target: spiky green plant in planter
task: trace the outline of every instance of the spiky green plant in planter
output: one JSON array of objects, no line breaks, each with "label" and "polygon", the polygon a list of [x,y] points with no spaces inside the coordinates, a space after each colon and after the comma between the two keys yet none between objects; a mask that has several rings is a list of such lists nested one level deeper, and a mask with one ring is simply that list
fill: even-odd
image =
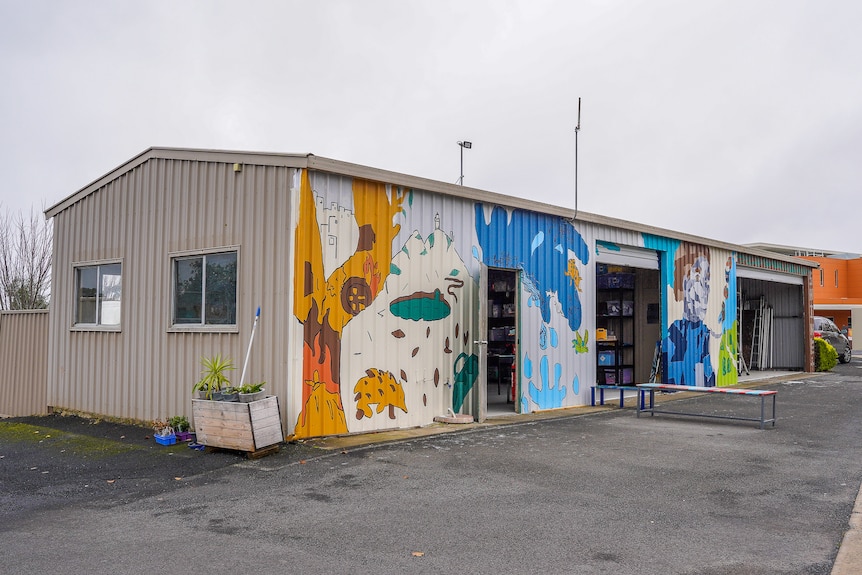
[{"label": "spiky green plant in planter", "polygon": [[240,402],[245,403],[256,401],[265,397],[264,387],[267,382],[259,382],[257,383],[245,384],[238,388],[239,394],[238,398]]},{"label": "spiky green plant in planter", "polygon": [[201,373],[202,377],[193,387],[193,392],[204,391],[206,399],[212,399],[213,393],[221,390],[230,386],[226,372],[235,369],[231,358],[223,358],[220,353],[212,357],[202,357],[201,362],[204,369]]},{"label": "spiky green plant in planter", "polygon": [[262,390],[266,384],[266,382],[257,382],[259,383],[247,384],[243,385],[238,388],[239,393],[249,394],[258,392]]}]

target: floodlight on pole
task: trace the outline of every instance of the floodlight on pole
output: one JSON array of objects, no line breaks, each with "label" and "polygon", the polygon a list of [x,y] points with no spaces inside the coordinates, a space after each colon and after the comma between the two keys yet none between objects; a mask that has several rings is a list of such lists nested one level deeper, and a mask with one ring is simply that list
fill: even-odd
[{"label": "floodlight on pole", "polygon": [[461,168],[460,173],[459,184],[463,186],[464,175],[463,164],[463,153],[464,149],[472,149],[472,142],[466,141],[459,141],[456,143],[460,146]]}]

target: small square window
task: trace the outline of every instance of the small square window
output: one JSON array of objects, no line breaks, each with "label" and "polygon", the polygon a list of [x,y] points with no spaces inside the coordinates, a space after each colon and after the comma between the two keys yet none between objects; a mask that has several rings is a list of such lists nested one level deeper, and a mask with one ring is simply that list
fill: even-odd
[{"label": "small square window", "polygon": [[179,326],[236,325],[237,293],[237,252],[226,252],[173,258],[173,303],[172,324]]},{"label": "small square window", "polygon": [[122,285],[121,263],[111,263],[88,266],[75,267],[75,325],[82,326],[119,326],[121,317]]}]

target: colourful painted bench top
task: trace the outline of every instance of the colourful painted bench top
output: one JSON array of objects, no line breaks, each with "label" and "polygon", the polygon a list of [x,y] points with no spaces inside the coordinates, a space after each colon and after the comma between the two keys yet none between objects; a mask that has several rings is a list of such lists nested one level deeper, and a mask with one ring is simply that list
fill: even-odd
[{"label": "colourful painted bench top", "polygon": [[[771,423],[774,428],[776,421],[775,402],[777,391],[773,390],[748,389],[734,388],[695,386],[653,383],[637,384],[640,398],[637,414],[638,418],[642,412],[647,412],[651,415],[658,413],[751,421],[756,421],[760,423],[760,429],[764,429],[766,423]],[[655,403],[655,391],[691,392],[741,396],[752,396],[760,398],[760,417],[747,417],[731,415],[725,415],[714,413],[699,413],[684,411],[677,411],[658,408]],[[771,417],[767,417],[765,400],[768,396],[772,398]],[[648,392],[649,399],[648,406],[645,400],[645,396]]]},{"label": "colourful painted bench top", "polygon": [[722,387],[712,387],[694,386],[670,384],[647,383],[645,384],[637,384],[637,388],[672,391],[697,392],[706,392],[745,395],[762,396],[778,394],[776,390],[746,389]]}]

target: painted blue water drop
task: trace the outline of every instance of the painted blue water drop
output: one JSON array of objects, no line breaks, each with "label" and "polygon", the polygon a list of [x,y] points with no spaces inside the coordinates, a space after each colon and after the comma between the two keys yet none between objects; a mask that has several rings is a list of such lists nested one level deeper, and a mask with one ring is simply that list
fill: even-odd
[{"label": "painted blue water drop", "polygon": [[543,243],[544,239],[544,231],[539,231],[534,238],[531,245],[531,254],[536,251],[537,248]]},{"label": "painted blue water drop", "polygon": [[542,385],[544,390],[548,390],[550,387],[549,368],[549,364],[547,355],[543,355],[540,361],[540,369]]}]

